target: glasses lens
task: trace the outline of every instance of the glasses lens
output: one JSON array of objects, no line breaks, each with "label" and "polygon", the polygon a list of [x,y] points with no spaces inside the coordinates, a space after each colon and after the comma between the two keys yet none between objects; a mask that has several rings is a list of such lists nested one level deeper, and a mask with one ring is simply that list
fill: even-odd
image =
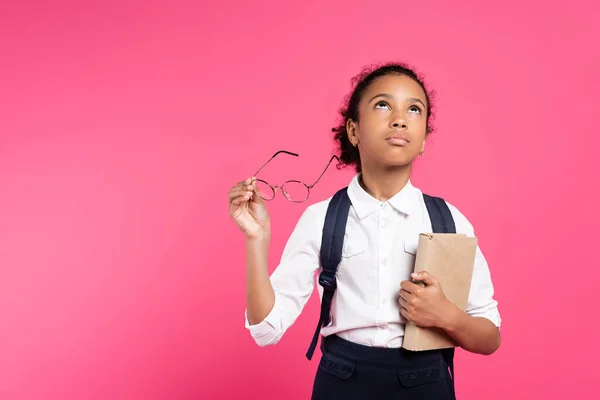
[{"label": "glasses lens", "polygon": [[309,194],[309,189],[302,183],[298,181],[288,181],[283,185],[282,190],[285,196],[290,200],[294,202],[303,202],[308,198]]},{"label": "glasses lens", "polygon": [[256,179],[254,182],[256,186],[259,195],[262,199],[267,200],[271,200],[274,198],[275,194],[273,190],[270,185],[266,182],[259,179]]}]

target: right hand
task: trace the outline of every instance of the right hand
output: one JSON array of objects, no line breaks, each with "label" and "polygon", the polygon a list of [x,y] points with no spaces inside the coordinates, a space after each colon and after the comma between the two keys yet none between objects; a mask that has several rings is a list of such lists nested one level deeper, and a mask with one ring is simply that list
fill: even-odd
[{"label": "right hand", "polygon": [[261,237],[267,237],[270,232],[270,220],[264,200],[257,194],[256,184],[249,184],[253,180],[250,178],[244,181],[239,183],[232,187],[228,195],[230,216],[245,235],[249,238],[253,239]]}]

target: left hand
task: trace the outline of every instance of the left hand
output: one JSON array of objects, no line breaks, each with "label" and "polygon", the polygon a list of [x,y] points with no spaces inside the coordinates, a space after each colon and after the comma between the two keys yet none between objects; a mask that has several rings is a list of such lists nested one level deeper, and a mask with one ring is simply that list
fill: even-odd
[{"label": "left hand", "polygon": [[442,328],[447,325],[449,320],[455,313],[457,307],[448,300],[445,296],[440,283],[433,275],[426,271],[410,274],[413,279],[425,283],[424,287],[410,281],[402,281],[399,302],[401,307],[400,312],[403,317],[421,327],[435,327]]}]

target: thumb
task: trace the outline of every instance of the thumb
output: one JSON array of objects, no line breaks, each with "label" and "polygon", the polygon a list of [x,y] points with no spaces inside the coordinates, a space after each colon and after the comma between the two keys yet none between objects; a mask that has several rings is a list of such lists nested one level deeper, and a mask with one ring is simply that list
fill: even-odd
[{"label": "thumb", "polygon": [[437,279],[427,271],[419,271],[421,272],[412,273],[411,276],[413,279],[424,282],[427,286],[436,286],[438,283]]},{"label": "thumb", "polygon": [[260,195],[260,191],[257,185],[257,178],[253,176],[250,180],[253,190],[253,195],[251,200],[254,202],[259,203],[263,203],[264,201]]}]

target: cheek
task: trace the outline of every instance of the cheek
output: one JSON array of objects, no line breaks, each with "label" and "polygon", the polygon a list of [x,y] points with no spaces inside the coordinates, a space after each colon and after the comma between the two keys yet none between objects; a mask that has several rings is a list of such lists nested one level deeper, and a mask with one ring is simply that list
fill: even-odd
[{"label": "cheek", "polygon": [[422,115],[423,114],[409,113],[407,116],[407,117],[416,123],[420,123],[425,124],[426,122],[426,116]]},{"label": "cheek", "polygon": [[359,125],[359,130],[364,134],[368,135],[379,128],[384,125],[387,126],[389,121],[383,112],[378,113],[374,112],[375,113],[369,113],[361,118]]},{"label": "cheek", "polygon": [[423,135],[425,133],[427,124],[427,119],[425,116],[417,115],[413,115],[409,117],[415,130],[416,132],[414,133],[420,133],[420,131],[423,131]]},{"label": "cheek", "polygon": [[361,139],[368,139],[371,135],[373,128],[374,124],[372,118],[368,117],[362,117],[360,121],[357,126],[357,134],[360,138]]}]

